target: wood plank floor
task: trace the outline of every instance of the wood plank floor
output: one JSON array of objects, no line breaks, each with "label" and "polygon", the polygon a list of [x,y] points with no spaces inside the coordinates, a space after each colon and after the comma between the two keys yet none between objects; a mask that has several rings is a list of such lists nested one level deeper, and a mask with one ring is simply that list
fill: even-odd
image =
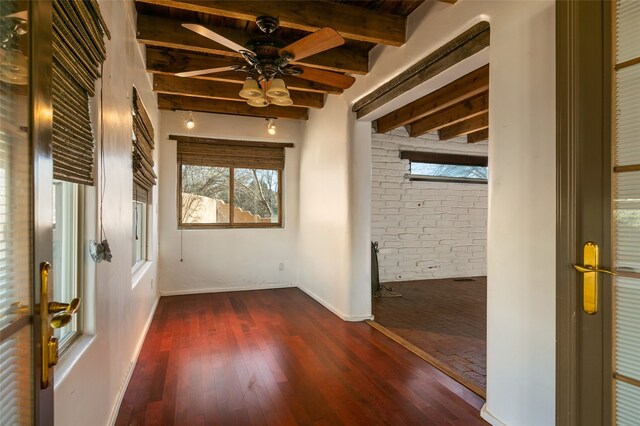
[{"label": "wood plank floor", "polygon": [[351,323],[342,321],[297,288],[166,297],[161,298],[118,414],[116,425],[276,425],[280,424],[357,425],[389,424],[460,425],[487,424],[478,416],[483,400],[430,365],[364,323]]},{"label": "wood plank floor", "polygon": [[433,357],[465,382],[470,382],[481,389],[486,388],[486,277],[474,277],[468,281],[458,281],[454,279],[437,279],[389,283],[395,292],[402,294],[402,297],[388,298],[373,298],[373,312],[375,321]]}]

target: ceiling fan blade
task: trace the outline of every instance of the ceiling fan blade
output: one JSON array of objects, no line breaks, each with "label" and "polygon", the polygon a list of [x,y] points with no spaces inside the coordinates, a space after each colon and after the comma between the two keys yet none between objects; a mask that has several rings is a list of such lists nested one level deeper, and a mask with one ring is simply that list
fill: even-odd
[{"label": "ceiling fan blade", "polygon": [[254,56],[255,54],[248,49],[234,42],[223,36],[218,34],[211,30],[201,25],[197,24],[183,23],[182,26],[217,43],[227,47],[235,51],[240,52],[244,51],[253,53]]},{"label": "ceiling fan blade", "polygon": [[304,71],[300,74],[296,75],[296,77],[324,84],[342,89],[348,89],[356,82],[354,77],[334,72],[321,70],[308,67],[296,66]]},{"label": "ceiling fan blade", "polygon": [[297,61],[329,49],[343,45],[345,42],[344,38],[338,34],[335,30],[329,27],[324,27],[305,37],[279,50],[280,54],[286,53],[294,57],[290,61]]},{"label": "ceiling fan blade", "polygon": [[191,77],[203,75],[220,72],[233,70],[236,68],[233,66],[225,66],[227,67],[222,67],[206,69],[176,73],[175,75],[179,77]]}]

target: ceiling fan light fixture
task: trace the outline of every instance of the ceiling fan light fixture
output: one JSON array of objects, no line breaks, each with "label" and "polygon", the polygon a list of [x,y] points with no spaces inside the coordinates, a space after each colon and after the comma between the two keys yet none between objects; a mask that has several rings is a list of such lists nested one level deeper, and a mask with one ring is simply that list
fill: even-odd
[{"label": "ceiling fan light fixture", "polygon": [[280,78],[276,78],[271,81],[269,88],[265,94],[270,97],[275,99],[282,98],[287,98],[290,96],[287,88],[284,81]]},{"label": "ceiling fan light fixture", "polygon": [[249,99],[247,102],[248,105],[255,107],[266,107],[269,105],[269,101],[265,98],[264,97],[260,97],[260,98]]},{"label": "ceiling fan light fixture", "polygon": [[239,93],[241,97],[249,100],[263,98],[264,96],[262,91],[258,85],[257,81],[250,77],[248,77],[245,81],[242,88]]},{"label": "ceiling fan light fixture", "polygon": [[283,98],[273,98],[271,99],[271,103],[278,106],[289,106],[293,105],[293,102],[290,97],[285,97]]}]

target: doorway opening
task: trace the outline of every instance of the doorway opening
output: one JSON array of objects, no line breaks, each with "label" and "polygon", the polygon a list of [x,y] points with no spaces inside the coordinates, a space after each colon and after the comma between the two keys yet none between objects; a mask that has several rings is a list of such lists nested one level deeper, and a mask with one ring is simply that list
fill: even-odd
[{"label": "doorway opening", "polygon": [[[372,135],[372,242],[377,245],[377,270],[380,286],[372,285],[374,326],[484,398],[486,385],[487,228],[488,210],[488,86],[489,66],[485,65],[434,91],[378,119]],[[424,109],[416,115],[417,105]]]},{"label": "doorway opening", "polygon": [[[482,176],[451,177],[418,176],[416,162],[405,157],[422,158],[443,162],[470,158],[486,164],[487,140],[469,144],[466,135],[440,142],[438,132],[412,137],[402,128],[386,133],[372,135],[372,240],[378,244],[377,256],[380,291],[373,294],[372,309],[376,324],[384,327],[387,334],[473,391],[484,397],[486,385],[486,293],[487,187],[486,166],[473,166],[485,170]],[[463,165],[440,164],[436,173],[450,175]]]}]

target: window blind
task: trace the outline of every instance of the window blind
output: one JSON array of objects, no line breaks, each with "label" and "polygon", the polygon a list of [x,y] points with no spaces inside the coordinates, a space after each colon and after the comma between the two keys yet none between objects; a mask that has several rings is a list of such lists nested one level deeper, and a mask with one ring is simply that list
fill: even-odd
[{"label": "window blind", "polygon": [[154,131],[150,119],[138,94],[135,88],[133,90],[133,144],[132,148],[133,180],[133,200],[147,203],[151,203],[151,191],[156,182],[157,177],[153,169]]},{"label": "window blind", "polygon": [[96,0],[53,0],[53,63],[52,67],[53,141],[52,153],[54,178],[75,183],[93,185],[94,141],[89,110],[89,97],[95,94],[94,86],[96,79],[100,77],[100,67],[106,58],[106,47],[103,39],[104,35],[110,36]]},{"label": "window blind", "polygon": [[265,142],[240,141],[176,136],[170,136],[170,139],[177,140],[177,151],[178,159],[184,164],[214,167],[225,167],[259,169],[284,170],[285,156],[284,148],[294,146],[290,144],[284,144]]}]

